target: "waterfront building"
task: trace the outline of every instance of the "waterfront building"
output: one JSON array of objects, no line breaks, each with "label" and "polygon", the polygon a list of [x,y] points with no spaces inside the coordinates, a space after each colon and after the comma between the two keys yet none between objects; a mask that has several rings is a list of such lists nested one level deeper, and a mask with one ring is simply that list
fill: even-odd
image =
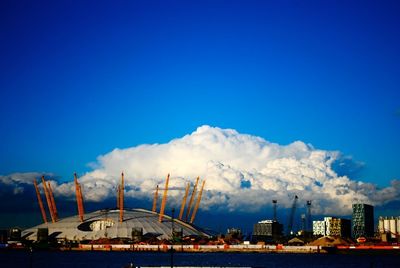
[{"label": "waterfront building", "polygon": [[16,242],[21,240],[21,229],[19,228],[11,228],[9,231],[9,235],[8,240],[10,241],[14,241]]},{"label": "waterfront building", "polygon": [[354,238],[363,237],[373,237],[374,235],[374,207],[370,205],[358,203],[359,204],[353,204],[352,209],[353,207],[352,221],[353,227],[352,229]]},{"label": "waterfront building", "polygon": [[284,226],[277,221],[269,220],[264,220],[254,224],[253,233],[253,237],[255,240],[262,241],[260,240],[266,241],[278,238],[282,235],[283,227]]},{"label": "waterfront building", "polygon": [[388,235],[390,239],[394,239],[398,240],[400,236],[400,216],[382,217],[383,216],[379,217],[378,225],[378,229],[380,234],[386,234]]},{"label": "waterfront building", "polygon": [[227,231],[226,236],[228,237],[241,238],[242,236],[242,232],[240,228],[228,228]]},{"label": "waterfront building", "polygon": [[235,244],[240,243],[243,239],[243,237],[241,229],[237,228],[228,228],[225,237],[225,241],[231,244]]},{"label": "waterfront building", "polygon": [[351,236],[351,220],[339,218],[329,217],[324,218],[324,219],[326,223],[326,235],[332,236],[349,237]]},{"label": "waterfront building", "polygon": [[2,229],[4,230],[0,230],[0,244],[6,244],[8,241],[8,230]]},{"label": "waterfront building", "polygon": [[313,221],[313,235],[332,236],[346,237],[350,237],[351,231],[351,224],[350,220],[346,219],[331,217],[325,217],[323,221]]},{"label": "waterfront building", "polygon": [[317,236],[322,235],[320,236],[325,236],[326,232],[325,227],[326,229],[325,222],[326,221],[313,221],[313,235]]},{"label": "waterfront building", "polygon": [[[172,217],[165,215],[162,221],[159,220],[159,213],[143,209],[131,209],[125,208],[124,211],[125,218],[123,222],[120,222],[120,210],[116,209],[104,209],[85,214],[87,219],[81,222],[78,215],[73,216],[62,219],[54,223],[46,223],[35,226],[22,231],[22,237],[28,240],[35,241],[43,241],[48,239],[80,241],[86,241],[102,239],[123,239],[138,242],[144,239],[148,239],[153,238],[157,240],[172,239],[172,226],[174,230],[174,238],[181,237],[212,237],[206,231],[186,222],[174,218],[172,223]],[[18,231],[15,231],[14,237],[18,237]],[[21,237],[21,232],[19,232],[19,237]]]}]

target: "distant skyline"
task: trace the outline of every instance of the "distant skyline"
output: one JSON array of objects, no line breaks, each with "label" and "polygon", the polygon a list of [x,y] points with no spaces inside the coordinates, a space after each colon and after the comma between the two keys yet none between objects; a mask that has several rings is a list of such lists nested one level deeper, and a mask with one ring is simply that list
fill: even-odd
[{"label": "distant skyline", "polygon": [[0,75],[0,177],[16,173],[51,173],[60,183],[72,180],[75,170],[82,176],[95,170],[92,163],[98,163],[98,157],[109,154],[116,148],[125,149],[146,144],[163,144],[190,134],[203,125],[225,129],[233,129],[240,133],[259,137],[282,146],[301,141],[319,150],[340,152],[353,165],[344,172],[352,180],[375,184],[379,188],[386,188],[393,179],[400,179],[399,153],[400,149],[400,16],[400,3],[396,1],[129,1],[108,2],[104,1],[34,1],[1,1],[0,6],[1,47]]}]

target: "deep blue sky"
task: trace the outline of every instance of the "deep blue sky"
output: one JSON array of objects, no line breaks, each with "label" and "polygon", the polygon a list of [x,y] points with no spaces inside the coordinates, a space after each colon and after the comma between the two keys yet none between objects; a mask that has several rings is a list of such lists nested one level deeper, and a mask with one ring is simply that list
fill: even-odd
[{"label": "deep blue sky", "polygon": [[73,171],[84,172],[96,157],[117,147],[122,148],[145,143],[162,143],[189,133],[202,124],[236,129],[240,132],[261,136],[270,141],[285,144],[298,140],[313,144],[316,148],[341,151],[366,165],[358,176],[361,180],[387,185],[391,179],[400,178],[399,154],[400,150],[400,4],[396,1],[47,1],[0,1],[0,90],[0,174],[30,171],[52,172],[70,181]]}]

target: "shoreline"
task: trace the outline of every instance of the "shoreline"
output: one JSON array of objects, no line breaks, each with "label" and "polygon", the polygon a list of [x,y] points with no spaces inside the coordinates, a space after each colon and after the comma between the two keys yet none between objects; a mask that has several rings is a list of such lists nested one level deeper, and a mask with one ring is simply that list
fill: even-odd
[{"label": "shoreline", "polygon": [[175,253],[250,253],[271,254],[396,254],[400,255],[400,250],[399,246],[329,246],[294,246],[272,245],[172,245],[148,245],[126,244],[79,244],[78,247],[53,247],[49,246],[41,247],[33,245],[32,247],[6,247],[0,248],[0,252],[15,251],[28,251],[33,252],[37,251],[60,252],[130,252],[141,253],[139,252],[170,253],[172,251]]},{"label": "shoreline", "polygon": [[108,244],[94,245],[80,244],[78,248],[71,248],[71,250],[82,251],[122,251],[145,252],[170,252],[171,248],[175,252],[202,253],[216,253],[214,252],[231,253],[251,252],[258,253],[299,253],[306,254],[329,253],[320,246],[299,246],[267,245],[172,245],[124,245]]}]

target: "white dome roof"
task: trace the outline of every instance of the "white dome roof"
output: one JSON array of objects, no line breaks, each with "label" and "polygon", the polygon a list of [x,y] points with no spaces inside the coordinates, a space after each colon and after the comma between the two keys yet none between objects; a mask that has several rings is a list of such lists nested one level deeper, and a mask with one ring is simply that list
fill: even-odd
[{"label": "white dome roof", "polygon": [[[164,215],[163,221],[159,223],[159,214],[145,209],[128,209],[124,210],[124,218],[123,222],[119,222],[119,209],[106,209],[84,214],[85,221],[81,223],[78,216],[73,216],[62,219],[54,223],[43,224],[27,229],[22,232],[22,236],[29,240],[36,240],[38,228],[48,228],[48,235],[60,239],[64,238],[70,240],[94,240],[102,238],[132,238],[132,230],[142,230],[143,235],[153,235],[160,239],[170,239],[172,230],[171,221],[171,217]],[[183,236],[192,235],[209,236],[208,234],[192,225],[174,218],[174,231],[182,231]]]}]

